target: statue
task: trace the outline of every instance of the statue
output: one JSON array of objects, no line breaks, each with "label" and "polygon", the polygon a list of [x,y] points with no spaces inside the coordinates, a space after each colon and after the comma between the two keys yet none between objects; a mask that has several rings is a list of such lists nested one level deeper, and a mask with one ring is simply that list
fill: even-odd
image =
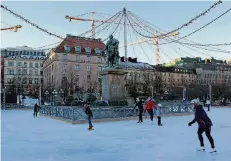
[{"label": "statue", "polygon": [[118,51],[119,45],[119,41],[116,39],[112,37],[114,36],[110,35],[105,47],[104,50],[101,51],[104,52],[106,51],[105,56],[106,54],[106,64],[107,64],[106,68],[111,68],[115,66],[113,65],[117,65],[119,62],[119,49]]}]

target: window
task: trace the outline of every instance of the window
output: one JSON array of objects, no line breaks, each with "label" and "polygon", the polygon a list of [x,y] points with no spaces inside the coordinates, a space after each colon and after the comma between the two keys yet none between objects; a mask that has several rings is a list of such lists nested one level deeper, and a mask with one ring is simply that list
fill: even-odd
[{"label": "window", "polygon": [[102,57],[98,57],[98,62],[101,63],[102,61]]},{"label": "window", "polygon": [[34,81],[35,84],[38,84],[39,80],[38,82],[38,78],[35,78]]},{"label": "window", "polygon": [[67,54],[64,54],[63,57],[64,60],[69,60],[67,58]]},{"label": "window", "polygon": [[38,67],[38,63],[35,63],[35,67]]},{"label": "window", "polygon": [[14,62],[10,61],[8,61],[8,66],[14,66]]},{"label": "window", "polygon": [[88,63],[89,62],[91,62],[91,57],[89,55],[87,58]]},{"label": "window", "polygon": [[102,66],[98,66],[98,71],[102,71]]},{"label": "window", "polygon": [[39,75],[38,69],[34,69],[35,73],[35,75]]},{"label": "window", "polygon": [[23,69],[23,75],[27,75],[27,69]]},{"label": "window", "polygon": [[75,65],[75,70],[79,71],[80,68],[79,65]]},{"label": "window", "polygon": [[33,69],[29,69],[29,75],[33,75]]},{"label": "window", "polygon": [[21,75],[22,73],[22,69],[18,69],[18,75]]},{"label": "window", "polygon": [[79,56],[77,55],[75,55],[75,61],[79,61]]},{"label": "window", "polygon": [[23,63],[19,62],[18,61],[17,66],[21,66],[22,64]]},{"label": "window", "polygon": [[27,67],[27,62],[24,62],[24,67]]},{"label": "window", "polygon": [[91,76],[89,75],[87,75],[87,79],[88,81],[91,80]]},{"label": "window", "polygon": [[29,64],[29,67],[33,67],[33,63],[31,61]]},{"label": "window", "polygon": [[96,48],[94,49],[96,54],[99,55],[97,54],[101,54],[101,50],[98,48]]},{"label": "window", "polygon": [[43,67],[43,63],[40,63],[40,67]]},{"label": "window", "polygon": [[79,46],[75,46],[75,53],[80,53],[81,51],[81,47]]},{"label": "window", "polygon": [[32,84],[33,80],[31,79],[29,79],[29,84]]},{"label": "window", "polygon": [[87,71],[91,71],[91,66],[89,64],[87,67]]},{"label": "window", "polygon": [[35,51],[33,55],[36,56],[37,55]]},{"label": "window", "polygon": [[64,64],[64,69],[67,69],[67,64]]},{"label": "window", "polygon": [[66,45],[64,45],[64,51],[66,52],[70,52],[71,49],[70,46]]},{"label": "window", "polygon": [[7,69],[7,74],[10,75],[14,75],[14,70],[12,69]]},{"label": "window", "polygon": [[91,53],[91,48],[87,47],[86,49],[85,47],[85,52],[87,53]]}]

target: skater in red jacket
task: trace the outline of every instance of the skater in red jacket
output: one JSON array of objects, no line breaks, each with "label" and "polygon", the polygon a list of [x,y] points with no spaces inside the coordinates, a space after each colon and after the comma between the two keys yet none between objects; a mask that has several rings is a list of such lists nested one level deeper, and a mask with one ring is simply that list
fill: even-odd
[{"label": "skater in red jacket", "polygon": [[155,104],[153,102],[151,97],[146,103],[145,107],[146,105],[144,112],[148,111],[148,112],[150,116],[151,121],[153,122],[153,114],[154,116],[153,109],[155,108]]}]

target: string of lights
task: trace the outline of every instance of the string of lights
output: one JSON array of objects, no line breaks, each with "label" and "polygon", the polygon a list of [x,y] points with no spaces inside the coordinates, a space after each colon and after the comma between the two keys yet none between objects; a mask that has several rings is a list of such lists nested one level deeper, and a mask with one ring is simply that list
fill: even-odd
[{"label": "string of lights", "polygon": [[[222,3],[222,1],[220,0],[217,2],[216,2],[206,10],[204,12],[197,15],[193,18],[179,27],[164,34],[157,36],[151,36],[145,35],[141,33],[137,32],[137,30],[132,26],[135,31],[140,35],[147,38],[157,38],[161,36],[161,37],[166,36],[170,34],[178,31],[184,28],[184,27],[188,27],[190,25],[199,18],[206,15],[208,13],[218,5]],[[129,11],[128,11],[128,13],[133,13]],[[153,35],[156,33],[151,34]]]},{"label": "string of lights", "polygon": [[[140,17],[131,13],[132,15],[136,20],[137,21],[142,24],[148,26],[148,28],[155,32],[159,33],[160,34],[166,33],[168,31],[165,31],[162,29],[146,21]],[[189,40],[185,38],[181,40],[183,40],[191,43],[185,43],[181,41],[177,41],[174,43],[177,43],[187,45],[194,47],[194,46],[191,45],[195,44],[199,44],[199,43]],[[222,49],[216,48],[209,46],[205,46],[205,47],[218,51],[224,52],[228,53],[231,52],[231,51],[224,50]],[[165,40],[169,40],[171,41],[176,40],[170,37],[166,37]],[[179,34],[177,37],[181,38],[180,37]],[[201,46],[203,46],[205,45],[201,44]],[[222,46],[221,44],[220,46]],[[160,32],[161,31],[163,32]],[[208,50],[209,52],[209,49]]]}]

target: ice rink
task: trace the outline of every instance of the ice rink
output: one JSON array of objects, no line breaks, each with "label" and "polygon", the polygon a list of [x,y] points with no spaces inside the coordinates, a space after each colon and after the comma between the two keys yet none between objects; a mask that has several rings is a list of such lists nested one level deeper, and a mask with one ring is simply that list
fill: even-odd
[{"label": "ice rink", "polygon": [[215,145],[218,152],[214,154],[209,154],[210,145],[205,135],[204,136],[206,152],[199,152],[195,150],[199,147],[199,142],[197,136],[197,124],[195,123],[192,127],[188,127],[188,122],[193,119],[193,115],[189,116],[167,117],[162,119],[163,127],[157,127],[155,118],[155,125],[151,125],[149,120],[144,120],[144,124],[136,124],[137,120],[129,121],[114,122],[106,123],[92,123],[95,127],[95,131],[87,131],[88,124],[73,125],[60,121],[44,117],[33,118],[32,114],[32,110],[13,110],[1,111],[2,140],[2,161],[231,161],[231,108],[212,108],[212,111],[208,113],[213,122],[212,135],[215,141]]}]

